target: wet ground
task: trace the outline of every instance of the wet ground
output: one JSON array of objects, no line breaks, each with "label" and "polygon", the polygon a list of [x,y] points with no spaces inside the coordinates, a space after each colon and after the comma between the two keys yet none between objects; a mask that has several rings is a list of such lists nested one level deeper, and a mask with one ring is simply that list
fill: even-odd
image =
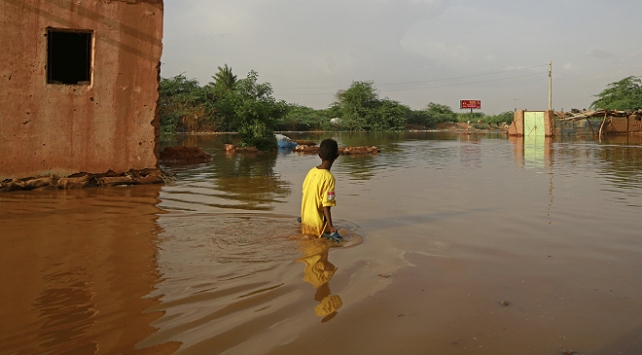
[{"label": "wet ground", "polygon": [[[171,185],[0,194],[0,354],[104,354],[127,353],[158,354],[328,354],[406,353],[411,354],[642,354],[642,221],[642,143],[629,137],[601,141],[566,139],[509,139],[499,135],[467,135],[430,133],[332,134],[342,145],[376,145],[383,151],[375,156],[341,156],[332,168],[337,180],[337,206],[332,213],[347,239],[343,244],[301,238],[297,226],[301,183],[308,169],[319,163],[317,157],[282,151],[277,154],[225,155],[223,144],[234,143],[235,136],[193,136],[165,143],[200,147],[213,156],[211,163],[168,167],[179,179]],[[326,135],[288,134],[291,138],[321,140]]]}]

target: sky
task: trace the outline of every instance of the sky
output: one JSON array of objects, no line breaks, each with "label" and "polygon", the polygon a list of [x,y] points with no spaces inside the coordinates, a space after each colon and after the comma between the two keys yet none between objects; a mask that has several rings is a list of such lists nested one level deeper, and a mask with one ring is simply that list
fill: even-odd
[{"label": "sky", "polygon": [[609,84],[630,76],[642,76],[642,27],[639,20],[642,4],[639,0],[316,0],[165,0],[163,49],[161,76],[166,79],[181,74],[204,85],[210,82],[220,66],[228,65],[240,80],[252,70],[257,71],[261,83],[271,83],[275,99],[318,109],[326,109],[334,102],[338,91],[348,89],[354,81],[372,81],[380,99],[389,98],[417,110],[423,109],[431,102],[449,106],[456,112],[468,112],[459,109],[460,100],[481,100],[483,113],[490,115],[518,109],[547,110],[549,102],[549,61],[552,65],[552,103],[555,110],[586,109]]}]

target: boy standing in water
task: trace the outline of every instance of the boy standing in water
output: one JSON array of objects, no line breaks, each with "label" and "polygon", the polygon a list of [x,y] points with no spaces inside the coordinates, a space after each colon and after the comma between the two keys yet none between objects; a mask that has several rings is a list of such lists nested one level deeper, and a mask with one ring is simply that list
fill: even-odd
[{"label": "boy standing in water", "polygon": [[338,157],[338,143],[334,140],[329,138],[322,141],[319,148],[319,156],[322,160],[321,164],[311,169],[306,176],[302,189],[303,194],[301,206],[301,212],[302,234],[311,234],[319,237],[323,236],[335,241],[340,241],[341,237],[332,223],[331,206],[336,206],[335,191],[335,179],[330,170],[334,162]]}]

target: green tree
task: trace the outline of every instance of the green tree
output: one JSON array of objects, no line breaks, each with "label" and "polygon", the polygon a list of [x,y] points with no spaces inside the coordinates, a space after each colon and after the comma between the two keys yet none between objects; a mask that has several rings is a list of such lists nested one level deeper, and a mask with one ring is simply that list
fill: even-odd
[{"label": "green tree", "polygon": [[331,119],[334,118],[338,118],[342,116],[342,110],[341,105],[337,100],[330,105],[328,109],[323,110],[324,114]]},{"label": "green tree", "polygon": [[390,99],[383,99],[378,105],[376,118],[370,124],[371,129],[377,131],[394,130],[398,130],[402,129],[408,115],[411,110],[409,107]]},{"label": "green tree", "polygon": [[351,130],[369,130],[370,126],[371,116],[379,101],[377,92],[373,82],[361,82],[357,81],[352,83],[348,89],[337,92],[336,96],[338,105],[341,109],[343,126]]},{"label": "green tree", "polygon": [[227,131],[234,130],[234,108],[231,100],[226,100],[227,94],[233,91],[237,82],[237,76],[232,73],[232,68],[226,64],[222,67],[218,66],[218,72],[212,76],[215,82],[210,82],[205,89],[208,95],[208,105],[214,113],[214,115],[211,120],[217,122],[219,128]]},{"label": "green tree", "polygon": [[457,115],[457,121],[461,122],[465,122],[476,123],[479,121],[484,122],[484,118],[487,116],[482,112],[468,112],[464,113],[461,113]]},{"label": "green tree", "polygon": [[232,73],[232,68],[225,64],[224,67],[218,67],[218,72],[213,76],[214,82],[213,84],[215,92],[222,93],[234,90],[235,85],[237,81],[237,76]]},{"label": "green tree", "polygon": [[246,78],[242,79],[237,82],[233,91],[229,91],[226,95],[224,106],[229,110],[233,110],[236,122],[236,126],[241,139],[241,146],[255,146],[259,149],[265,151],[276,148],[276,139],[274,133],[274,127],[277,121],[287,114],[288,108],[288,104],[283,101],[278,101],[273,98],[271,85],[268,83],[258,83],[258,73],[252,70],[248,74]]},{"label": "green tree", "polygon": [[607,88],[597,95],[595,95],[598,99],[591,103],[591,108],[594,109],[619,110],[635,110],[642,109],[642,81],[640,77],[630,76],[617,82],[610,83]]},{"label": "green tree", "polygon": [[495,125],[507,124],[511,124],[514,119],[514,112],[512,111],[507,111],[497,115],[487,116],[484,119],[485,122]]},{"label": "green tree", "polygon": [[161,120],[161,131],[166,132],[172,132],[190,130],[194,130],[194,121],[207,115],[207,110],[204,104],[204,92],[195,79],[187,79],[183,73],[168,79],[161,79],[159,93],[159,108]]},{"label": "green tree", "polygon": [[288,113],[277,122],[277,129],[295,131],[299,130],[306,131],[314,131],[325,130],[330,128],[329,122],[330,118],[325,110],[316,110],[312,108],[295,104],[293,104],[288,108]]},{"label": "green tree", "polygon": [[453,112],[452,108],[449,106],[432,102],[430,102],[426,107],[424,111],[427,116],[429,120],[427,125],[434,125],[438,123],[449,122],[457,122],[457,114]]},{"label": "green tree", "polygon": [[342,122],[342,126],[350,130],[394,130],[402,128],[410,111],[409,107],[403,105],[396,101],[387,98],[383,100],[378,99],[378,94],[373,82],[361,82],[357,81],[352,83],[348,89],[339,91],[336,96],[337,101],[330,108],[330,112],[339,114]]},{"label": "green tree", "polygon": [[411,110],[411,111],[407,113],[406,122],[407,123],[413,125],[429,126],[433,126],[431,122],[430,123],[430,118],[425,111],[426,110]]}]

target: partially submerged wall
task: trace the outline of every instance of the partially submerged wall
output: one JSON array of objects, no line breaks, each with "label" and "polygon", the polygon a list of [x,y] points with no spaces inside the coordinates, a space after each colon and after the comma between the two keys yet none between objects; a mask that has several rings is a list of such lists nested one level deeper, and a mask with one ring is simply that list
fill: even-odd
[{"label": "partially submerged wall", "polygon": [[634,133],[638,134],[642,133],[642,116],[633,114],[627,117],[609,117],[607,120],[607,124],[605,128],[607,134],[625,134]]},{"label": "partially submerged wall", "polygon": [[622,111],[616,110],[607,110],[601,109],[596,111],[590,110],[573,110],[570,112],[560,112],[554,113],[558,119],[555,122],[556,133],[562,136],[571,136],[575,135],[580,136],[602,137],[605,135],[610,135],[614,136],[621,135],[638,135],[642,134],[642,110],[626,110]]},{"label": "partially submerged wall", "polygon": [[[524,129],[525,125],[524,122],[525,112],[528,112],[523,110],[519,110],[514,112],[514,119],[512,123],[509,128],[508,132],[509,136],[524,136]],[[554,113],[552,110],[543,111],[543,122],[544,124],[543,131],[543,135],[546,137],[550,137],[554,136],[555,132],[555,128]],[[542,112],[542,111],[531,111],[534,112]]]},{"label": "partially submerged wall", "polygon": [[509,136],[523,136],[524,128],[524,111],[522,110],[518,110],[520,111],[515,111],[513,121],[509,127],[509,128],[508,132]]},{"label": "partially submerged wall", "polygon": [[554,111],[552,110],[546,110],[548,111],[544,111],[544,120],[545,126],[544,128],[546,137],[550,137],[554,136],[555,128],[555,118]]},{"label": "partially submerged wall", "polygon": [[[157,112],[159,69],[162,47],[162,27],[163,5],[161,0],[113,1],[21,0],[1,0],[0,5],[0,130],[0,179],[52,175],[65,176],[80,172],[96,173],[110,171],[123,172],[132,170],[157,167],[159,123]],[[51,61],[56,55],[52,34],[64,36],[70,33],[81,38],[80,43],[88,43],[88,68],[72,75],[71,83],[59,78],[54,70],[73,71],[79,66],[65,57],[67,40],[61,41],[63,47],[57,61]]]},{"label": "partially submerged wall", "polygon": [[598,133],[601,123],[601,121],[593,120],[588,120],[587,119],[574,121],[570,120],[555,120],[555,135],[559,137],[579,136],[580,137],[596,137]]}]

